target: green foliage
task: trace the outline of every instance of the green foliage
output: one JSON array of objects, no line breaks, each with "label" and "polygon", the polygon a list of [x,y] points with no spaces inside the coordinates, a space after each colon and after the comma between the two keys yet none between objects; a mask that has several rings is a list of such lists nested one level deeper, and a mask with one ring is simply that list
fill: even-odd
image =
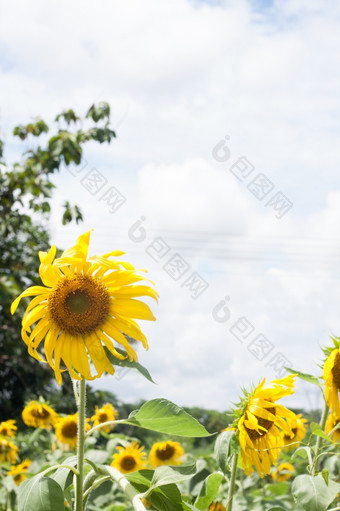
[{"label": "green foliage", "polygon": [[292,493],[296,502],[303,506],[306,511],[325,511],[332,502],[340,490],[340,485],[330,479],[327,484],[321,474],[314,476],[304,474],[295,478],[292,487]]},{"label": "green foliage", "polygon": [[200,494],[197,498],[194,503],[195,508],[201,511],[205,511],[213,501],[217,495],[220,486],[224,476],[220,473],[216,472],[209,475],[204,482],[201,488]]},{"label": "green foliage", "polygon": [[226,474],[230,460],[233,455],[238,453],[240,449],[238,440],[236,436],[235,431],[229,430],[231,431],[224,431],[217,437],[215,445],[215,456],[217,460],[219,467]]},{"label": "green foliage", "polygon": [[166,399],[154,399],[144,404],[140,409],[131,413],[128,419],[124,419],[119,423],[129,424],[140,427],[163,433],[188,437],[204,437],[210,435],[200,423],[181,408]]},{"label": "green foliage", "polygon": [[48,477],[42,478],[37,477],[33,479],[25,481],[20,485],[18,501],[18,511],[32,511],[33,509],[36,511],[64,511],[64,495],[62,489],[57,482]]}]

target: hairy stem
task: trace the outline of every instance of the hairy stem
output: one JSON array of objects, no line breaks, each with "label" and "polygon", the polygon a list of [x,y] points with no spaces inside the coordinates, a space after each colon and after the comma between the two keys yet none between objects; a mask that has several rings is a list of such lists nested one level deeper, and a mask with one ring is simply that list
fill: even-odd
[{"label": "hairy stem", "polygon": [[236,475],[237,469],[238,455],[237,453],[233,455],[231,472],[230,483],[228,494],[227,506],[226,511],[232,511],[233,499],[235,488]]},{"label": "hairy stem", "polygon": [[[315,452],[314,461],[312,469],[312,475],[316,475],[318,467],[318,456],[319,452],[322,442],[322,437],[318,436],[317,437],[317,438],[315,446]],[[327,418],[328,414],[329,408],[326,402],[325,403],[320,422],[320,426],[323,431],[324,431]]]},{"label": "hairy stem", "polygon": [[86,403],[85,405],[86,397],[86,381],[83,379],[81,379],[79,385],[79,391],[78,414],[78,434],[77,457],[77,469],[79,474],[76,478],[76,492],[75,507],[75,511],[83,511],[83,490],[84,468],[84,455],[85,433],[85,413]]}]

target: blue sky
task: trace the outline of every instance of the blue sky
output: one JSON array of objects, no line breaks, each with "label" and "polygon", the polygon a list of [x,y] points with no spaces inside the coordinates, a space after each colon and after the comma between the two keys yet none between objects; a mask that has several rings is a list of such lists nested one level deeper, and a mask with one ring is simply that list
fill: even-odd
[{"label": "blue sky", "polygon": [[[150,370],[158,384],[154,386],[133,375],[101,379],[93,385],[108,388],[127,401],[163,396],[183,405],[196,405],[225,409],[237,398],[238,388],[262,379],[279,377],[274,362],[279,353],[301,371],[317,372],[323,345],[340,330],[338,273],[340,204],[339,166],[340,84],[339,70],[340,7],[333,2],[295,0],[268,2],[227,1],[221,3],[147,0],[105,1],[95,5],[90,1],[52,4],[38,0],[32,4],[16,1],[1,5],[0,28],[0,132],[6,143],[8,162],[15,160],[22,148],[9,135],[13,126],[40,115],[49,122],[64,108],[72,107],[82,115],[94,101],[105,100],[111,104],[112,124],[119,137],[109,146],[89,147],[85,154],[87,165],[76,177],[65,170],[55,177],[56,187],[51,224],[52,241],[63,247],[72,246],[77,235],[93,226],[92,245],[93,254],[122,248],[137,267],[147,267],[162,299],[153,309],[158,321],[144,326],[150,345],[149,352],[138,351],[141,360]],[[79,203],[85,214],[84,226],[60,226],[60,204],[65,200]],[[311,388],[300,383],[292,404],[310,407],[320,404],[320,397]],[[178,254],[188,266],[187,272],[174,281],[167,271],[167,261]],[[131,226],[144,216],[145,239],[136,243],[131,236]],[[192,299],[190,288],[192,274],[207,284],[203,293]],[[157,238],[170,249],[159,262],[150,256]],[[88,189],[89,178],[97,171],[105,185],[93,195]],[[114,190],[126,200],[112,213],[106,197]],[[214,149],[227,136],[228,159],[216,161]],[[279,193],[288,207],[280,219],[274,205]],[[240,341],[235,335],[235,324],[251,332]],[[230,317],[215,315],[224,298]],[[262,360],[255,356],[261,343],[268,348]]]}]

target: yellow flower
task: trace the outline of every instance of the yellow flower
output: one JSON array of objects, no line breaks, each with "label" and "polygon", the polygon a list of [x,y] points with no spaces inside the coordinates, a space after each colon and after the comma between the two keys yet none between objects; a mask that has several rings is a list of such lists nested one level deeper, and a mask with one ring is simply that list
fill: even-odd
[{"label": "yellow flower", "polygon": [[[340,417],[333,413],[330,413],[327,419],[325,427],[325,431],[328,435],[340,422]],[[340,428],[335,430],[332,434],[332,438],[335,443],[339,443],[340,441]]]},{"label": "yellow flower", "polygon": [[[91,416],[91,420],[94,426],[99,425],[108,421],[114,421],[118,416],[118,411],[109,403],[105,403],[101,408],[95,407],[95,415]],[[101,430],[108,432],[113,429],[114,425],[102,426]]]},{"label": "yellow flower", "polygon": [[325,383],[325,393],[326,401],[331,411],[340,417],[340,402],[339,398],[340,386],[340,348],[338,347],[333,349],[327,359],[324,365],[323,376]]},{"label": "yellow flower", "polygon": [[282,432],[290,436],[295,419],[295,414],[280,404],[276,404],[277,400],[294,392],[294,375],[289,376],[278,380],[273,380],[269,385],[265,387],[265,379],[250,393],[245,392],[245,397],[241,400],[240,409],[235,411],[238,416],[235,425],[239,434],[239,439],[241,450],[241,457],[244,470],[247,476],[252,474],[254,466],[261,478],[270,473],[271,465],[275,465],[282,445]]},{"label": "yellow flower", "polygon": [[155,468],[162,465],[177,465],[181,464],[181,459],[184,454],[184,450],[179,442],[169,441],[165,441],[163,442],[156,442],[152,447],[149,456],[149,460],[152,467]]},{"label": "yellow flower", "polygon": [[306,433],[306,428],[307,420],[301,416],[303,415],[299,413],[296,417],[295,424],[291,423],[292,431],[291,435],[283,433],[282,437],[284,445],[286,450],[291,450],[296,449],[301,441],[305,437]]},{"label": "yellow flower", "polygon": [[220,502],[213,502],[209,505],[208,510],[209,511],[226,511],[226,509],[224,505]]},{"label": "yellow flower", "polygon": [[[91,380],[100,376],[106,371],[113,375],[114,369],[105,351],[104,346],[116,357],[122,359],[126,358],[114,348],[113,339],[124,347],[130,361],[137,361],[137,355],[129,343],[126,336],[141,342],[144,348],[148,348],[147,340],[134,319],[156,320],[146,303],[134,298],[142,296],[149,296],[156,300],[158,295],[155,290],[147,285],[135,285],[137,281],[148,280],[139,275],[131,264],[121,261],[111,261],[110,256],[120,256],[124,252],[116,251],[87,259],[90,231],[78,238],[75,246],[63,252],[61,258],[55,259],[56,249],[53,245],[49,252],[39,252],[40,262],[39,274],[44,286],[34,286],[27,289],[13,302],[10,312],[14,313],[21,299],[27,296],[35,296],[28,306],[22,321],[22,337],[28,348],[28,354],[40,361],[47,362],[54,370],[58,385],[62,380],[60,365],[62,360],[73,378]],[[45,361],[38,352],[38,347],[44,339]],[[97,373],[92,376],[89,364],[89,357]]]},{"label": "yellow flower", "polygon": [[8,420],[0,423],[0,435],[15,438],[16,434],[17,427],[16,424],[16,420]]},{"label": "yellow flower", "polygon": [[8,462],[13,463],[16,461],[19,449],[13,442],[4,438],[0,438],[0,463],[8,461]]},{"label": "yellow flower", "polygon": [[31,465],[32,461],[26,458],[23,462],[17,465],[12,465],[11,470],[6,474],[14,476],[13,477],[14,481],[16,485],[20,485],[22,481],[26,479],[25,473],[29,467]]},{"label": "yellow flower", "polygon": [[58,419],[58,415],[50,406],[45,403],[36,401],[30,401],[25,407],[22,413],[22,417],[24,422],[27,426],[46,428],[51,428]]},{"label": "yellow flower", "polygon": [[273,471],[272,474],[272,479],[275,481],[280,482],[284,482],[291,478],[292,474],[294,471],[294,467],[288,462],[284,462],[280,464],[279,464],[278,468]]},{"label": "yellow flower", "polygon": [[113,456],[113,460],[110,465],[114,467],[122,473],[127,473],[137,471],[145,467],[146,465],[145,456],[146,458],[146,453],[143,451],[144,447],[133,441],[132,443],[125,448],[121,446],[118,446],[119,453],[115,453]]},{"label": "yellow flower", "polygon": [[[78,420],[78,413],[64,417],[59,417],[58,422],[54,425],[56,436],[59,442],[63,444],[69,448],[69,449],[73,449],[77,447]],[[88,423],[88,419],[86,419],[85,428],[86,432],[90,429],[90,425]]]}]

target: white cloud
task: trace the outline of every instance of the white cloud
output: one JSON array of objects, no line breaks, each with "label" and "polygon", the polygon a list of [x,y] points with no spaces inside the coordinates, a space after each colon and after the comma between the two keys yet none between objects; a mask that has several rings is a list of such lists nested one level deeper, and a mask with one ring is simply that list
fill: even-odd
[{"label": "white cloud", "polygon": [[[123,398],[164,396],[185,405],[196,404],[224,409],[235,399],[239,386],[276,376],[266,359],[259,361],[247,350],[249,341],[238,342],[229,330],[239,317],[245,316],[255,328],[249,339],[263,333],[273,344],[272,354],[283,353],[298,369],[312,371],[321,356],[319,346],[326,342],[330,332],[339,332],[337,259],[339,254],[338,227],[340,218],[338,173],[340,156],[338,137],[340,114],[338,60],[340,14],[338,6],[332,1],[278,0],[271,7],[254,10],[252,2],[233,0],[213,6],[203,2],[146,0],[104,1],[97,5],[87,0],[47,4],[41,0],[31,3],[18,0],[2,4],[0,39],[0,80],[2,92],[2,131],[39,113],[49,121],[63,108],[73,107],[82,114],[96,100],[107,99],[112,106],[112,120],[119,136],[109,147],[87,148],[85,156],[89,164],[78,178],[65,173],[55,177],[57,187],[51,233],[54,241],[65,247],[73,243],[75,234],[94,226],[93,251],[100,253],[114,247],[125,249],[138,267],[148,267],[161,295],[157,323],[144,327],[150,340],[150,351],[139,355],[159,383],[156,388],[131,375],[121,380],[103,379],[94,385],[106,385]],[[228,169],[241,156],[246,156],[255,167],[253,175],[263,172],[274,184],[274,192],[281,190],[295,205],[282,220],[276,220],[273,209],[256,199],[247,188],[251,179],[239,182]],[[169,257],[178,251],[190,266],[189,272],[198,271],[210,286],[197,300],[190,299],[190,291],[182,285],[184,279],[172,280],[162,267],[146,253],[146,247],[159,235],[170,245]],[[99,193],[91,196],[80,181],[93,166],[107,178],[107,187],[116,186],[128,201],[113,215]],[[57,216],[58,208],[65,198],[80,203],[85,213],[86,225],[61,229]],[[211,149],[228,133],[231,160],[221,164],[212,159]],[[223,324],[212,319],[213,307],[226,296],[230,297],[231,318]],[[139,244],[128,237],[129,227],[144,214],[147,239]],[[19,146],[7,135],[9,155],[13,159]],[[296,403],[306,403],[304,388],[296,398]]]}]

